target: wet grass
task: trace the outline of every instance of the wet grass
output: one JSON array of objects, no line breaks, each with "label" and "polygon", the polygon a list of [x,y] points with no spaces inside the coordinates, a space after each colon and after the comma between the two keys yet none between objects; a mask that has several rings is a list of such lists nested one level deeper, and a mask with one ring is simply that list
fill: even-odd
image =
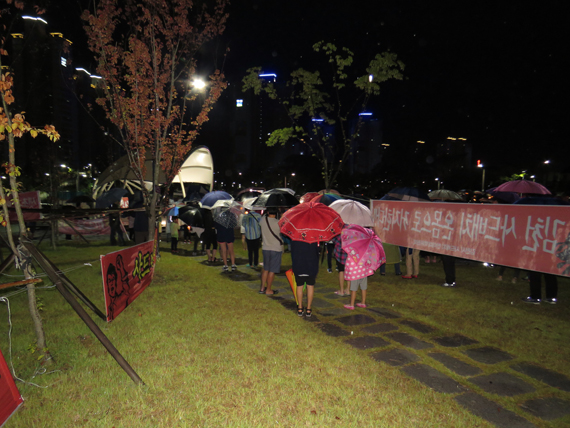
[{"label": "wet grass", "polygon": [[[321,332],[314,324],[305,322],[274,300],[258,294],[243,283],[231,281],[217,269],[200,263],[205,257],[174,256],[164,251],[153,284],[111,324],[95,320],[143,380],[146,386],[135,386],[55,289],[39,290],[48,342],[56,361],[44,375],[28,348],[33,341],[25,294],[9,289],[12,321],[12,358],[17,376],[47,388],[17,383],[26,403],[8,422],[6,427],[214,427],[327,426],[352,427],[491,427],[455,403],[451,395],[439,394],[408,377],[397,368],[375,362],[367,354]],[[494,282],[495,272],[475,264],[457,265],[458,289],[440,288],[443,271],[441,264],[423,266],[417,281],[403,281],[389,266],[385,278],[377,274],[370,281],[368,305],[390,308],[437,328],[433,334],[457,332],[570,376],[568,340],[561,340],[568,330],[568,282],[560,281],[560,306],[529,306],[515,301],[528,294],[528,285]],[[53,251],[42,249],[100,309],[104,305],[98,256],[117,249],[96,243],[88,247],[76,243]],[[334,288],[337,276],[322,269],[317,282]],[[1,335],[0,347],[8,360],[7,335]],[[0,306],[0,319],[6,319],[6,306]],[[246,256],[236,241],[237,256]],[[290,256],[285,253],[284,264],[290,264]]]}]

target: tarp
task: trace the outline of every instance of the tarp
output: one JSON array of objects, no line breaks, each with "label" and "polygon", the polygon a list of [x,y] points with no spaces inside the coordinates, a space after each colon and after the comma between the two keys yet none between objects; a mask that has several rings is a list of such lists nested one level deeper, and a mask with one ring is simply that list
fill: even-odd
[{"label": "tarp", "polygon": [[23,400],[17,388],[1,351],[0,352],[0,426],[2,426],[18,408],[23,402]]},{"label": "tarp", "polygon": [[[20,205],[22,209],[41,209],[40,196],[39,191],[32,191],[30,192],[23,192],[19,194]],[[38,212],[23,212],[24,222],[30,222],[37,221],[41,219],[41,214]],[[9,214],[10,224],[18,221],[16,212],[14,209],[10,209]],[[7,196],[7,204],[8,208],[13,208],[13,205],[11,196]]]},{"label": "tarp", "polygon": [[67,219],[66,221],[60,220],[58,222],[58,230],[60,234],[75,235],[78,233],[82,235],[110,235],[110,229],[108,216],[103,218],[89,219]]},{"label": "tarp", "polygon": [[426,251],[528,270],[570,276],[570,206],[547,206],[418,202],[409,202],[373,200],[371,205],[376,233],[383,242]]},{"label": "tarp", "polygon": [[147,242],[128,248],[101,256],[102,275],[107,321],[110,322],[114,319],[145,290],[152,281],[156,259],[155,250],[155,241],[147,241]]}]

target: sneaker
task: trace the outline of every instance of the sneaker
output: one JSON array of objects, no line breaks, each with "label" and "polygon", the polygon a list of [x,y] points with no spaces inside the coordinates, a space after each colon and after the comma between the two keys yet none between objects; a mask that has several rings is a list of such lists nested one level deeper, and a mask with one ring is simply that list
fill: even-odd
[{"label": "sneaker", "polygon": [[237,267],[235,264],[231,266],[231,270],[234,271],[238,270],[237,269]]},{"label": "sneaker", "polygon": [[402,278],[405,279],[412,279],[412,276],[410,275],[403,275]]},{"label": "sneaker", "polygon": [[354,310],[354,306],[347,304],[346,305],[345,303],[344,308],[350,310]]},{"label": "sneaker", "polygon": [[523,302],[537,305],[540,304],[541,300],[540,299],[536,299],[529,297],[525,297],[527,298],[522,298],[522,300]]},{"label": "sneaker", "polygon": [[250,267],[252,266],[248,263],[248,264],[245,266],[249,268]]},{"label": "sneaker", "polygon": [[332,273],[332,269],[328,268],[327,271],[328,273]]},{"label": "sneaker", "polygon": [[455,282],[447,283],[448,282],[442,284],[443,287],[455,287],[456,285],[456,283]]},{"label": "sneaker", "polygon": [[546,298],[542,300],[544,302],[550,304],[557,304],[557,298]]},{"label": "sneaker", "polygon": [[223,271],[226,272],[227,272],[229,268],[227,267],[229,266],[225,265],[223,267]]}]

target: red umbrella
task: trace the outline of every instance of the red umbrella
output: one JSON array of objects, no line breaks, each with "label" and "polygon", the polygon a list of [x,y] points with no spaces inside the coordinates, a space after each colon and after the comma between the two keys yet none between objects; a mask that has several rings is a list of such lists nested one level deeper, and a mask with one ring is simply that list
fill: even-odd
[{"label": "red umbrella", "polygon": [[344,224],[340,215],[335,211],[322,203],[308,202],[296,206],[286,211],[279,221],[280,232],[294,241],[303,241],[309,243],[328,241],[340,233]]},{"label": "red umbrella", "polygon": [[319,193],[315,192],[308,192],[300,198],[300,203],[304,203],[309,202],[319,195]]},{"label": "red umbrella", "polygon": [[539,194],[546,195],[551,193],[546,187],[536,182],[528,180],[520,179],[522,180],[515,180],[506,182],[495,188],[495,192],[513,192],[521,194]]}]

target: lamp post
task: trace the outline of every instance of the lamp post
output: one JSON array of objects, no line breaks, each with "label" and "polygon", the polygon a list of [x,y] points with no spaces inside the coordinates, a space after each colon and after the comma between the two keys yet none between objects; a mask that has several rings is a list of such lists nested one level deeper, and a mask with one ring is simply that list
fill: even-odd
[{"label": "lamp post", "polygon": [[440,190],[440,183],[439,178],[435,178],[435,180],[437,183],[437,189]]},{"label": "lamp post", "polygon": [[478,161],[477,167],[482,169],[482,192],[484,192],[485,182],[485,170],[484,165],[479,162],[481,161]]}]

